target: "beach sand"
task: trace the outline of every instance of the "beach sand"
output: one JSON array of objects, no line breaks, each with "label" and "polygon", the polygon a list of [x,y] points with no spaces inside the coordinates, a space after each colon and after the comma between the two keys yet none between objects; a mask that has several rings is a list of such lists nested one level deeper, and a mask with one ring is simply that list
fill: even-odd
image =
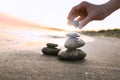
[{"label": "beach sand", "polygon": [[[47,45],[45,44],[49,42],[52,43],[57,43],[59,48],[64,49],[64,43],[67,38],[66,35],[65,37],[66,32],[55,31],[47,30],[43,30],[34,28],[14,27],[1,26],[0,33],[0,80],[119,80],[120,78],[119,73],[120,75],[120,52],[120,46],[117,44],[120,44],[120,40],[116,38],[102,37],[92,37],[83,35],[82,34],[80,38],[84,40],[86,43],[86,45],[80,49],[84,50],[87,54],[87,55],[85,59],[80,61],[63,61],[59,60],[57,56],[47,56],[42,54],[41,49]],[[115,42],[114,43],[114,44],[111,43]]]}]

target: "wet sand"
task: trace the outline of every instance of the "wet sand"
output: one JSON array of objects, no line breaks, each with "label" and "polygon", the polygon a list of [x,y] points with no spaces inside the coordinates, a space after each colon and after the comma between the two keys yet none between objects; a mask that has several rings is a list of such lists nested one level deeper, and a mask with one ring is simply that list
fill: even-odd
[{"label": "wet sand", "polygon": [[120,44],[120,39],[116,38],[106,37],[101,37],[99,36],[93,37],[82,35],[81,38],[82,39],[86,42],[85,46],[80,49],[84,50],[87,54],[87,55],[85,59],[81,61],[64,61],[58,60],[58,57],[48,56],[42,54],[41,50],[45,45],[46,43],[50,42],[57,43],[59,44],[59,48],[63,49],[64,47],[64,41],[66,40],[65,33],[65,32],[60,33],[60,32],[57,34],[62,34],[60,35],[56,39],[56,36],[57,32],[53,32],[54,33],[48,31],[48,33],[44,34],[42,34],[46,32],[38,31],[23,29],[15,29],[17,28],[10,29],[3,27],[0,31],[0,76],[0,80],[120,80]]}]

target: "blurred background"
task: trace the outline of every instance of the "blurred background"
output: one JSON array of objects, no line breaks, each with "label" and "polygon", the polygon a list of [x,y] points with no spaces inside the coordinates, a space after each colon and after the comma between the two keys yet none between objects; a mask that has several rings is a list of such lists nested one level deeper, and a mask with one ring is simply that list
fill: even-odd
[{"label": "blurred background", "polygon": [[[4,18],[2,14],[6,14],[4,15],[9,16],[9,19],[5,18],[7,20],[13,20],[14,23],[17,23],[17,21],[12,18],[14,18],[18,19],[32,23],[39,25],[44,25],[48,27],[54,27],[67,30],[71,30],[71,26],[70,28],[66,23],[67,23],[67,16],[72,7],[82,2],[83,1],[87,1],[96,4],[102,4],[110,0],[59,0],[61,1],[53,0],[22,0],[0,0],[0,21],[4,20],[3,18]],[[94,21],[90,23],[85,27],[81,30],[92,30],[109,29],[120,28],[120,24],[119,23],[120,19],[119,16],[120,18],[119,12],[120,14],[120,10],[118,10],[104,20],[102,21]],[[72,31],[73,30],[76,28],[72,27]],[[2,20],[1,18],[2,17]]]},{"label": "blurred background", "polygon": [[[82,2],[83,0],[0,0],[0,40],[1,46],[5,45],[6,43],[9,44],[16,44],[18,42],[31,40],[34,41],[46,40],[46,37],[44,40],[43,37],[44,36],[50,36],[55,38],[58,37],[64,37],[66,32],[71,32],[75,31],[79,32],[82,31],[86,34],[87,33],[83,31],[96,31],[103,30],[103,31],[100,32],[105,32],[104,30],[113,29],[117,30],[120,29],[120,22],[119,24],[120,18],[120,10],[118,10],[111,15],[106,18],[105,20],[101,21],[95,21],[91,22],[86,26],[82,29],[77,29],[72,26],[73,27],[69,27],[67,24],[67,18],[68,14],[72,7]],[[108,1],[109,0],[84,0],[84,1],[88,1],[92,3],[98,4],[102,4]],[[94,34],[96,34],[96,32],[91,33]],[[118,33],[120,32],[119,30]],[[113,32],[112,33],[113,35]],[[48,43],[48,40],[47,41]]]}]

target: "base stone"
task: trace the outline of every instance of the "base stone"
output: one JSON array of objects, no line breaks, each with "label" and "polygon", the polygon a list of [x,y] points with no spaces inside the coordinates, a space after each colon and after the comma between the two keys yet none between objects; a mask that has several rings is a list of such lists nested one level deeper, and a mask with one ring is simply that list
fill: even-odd
[{"label": "base stone", "polygon": [[50,55],[57,56],[59,51],[61,50],[57,48],[52,48],[44,47],[42,50],[43,54],[48,55]]},{"label": "base stone", "polygon": [[58,54],[59,59],[64,60],[80,60],[85,58],[86,54],[85,52],[80,49],[77,49],[73,50],[61,50]]}]

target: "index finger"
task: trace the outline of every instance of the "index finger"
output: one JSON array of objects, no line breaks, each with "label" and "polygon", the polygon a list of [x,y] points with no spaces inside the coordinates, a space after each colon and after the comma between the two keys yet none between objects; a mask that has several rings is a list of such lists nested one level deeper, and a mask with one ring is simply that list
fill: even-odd
[{"label": "index finger", "polygon": [[74,20],[76,11],[77,11],[76,6],[72,8],[68,15],[67,19],[71,21]]}]

